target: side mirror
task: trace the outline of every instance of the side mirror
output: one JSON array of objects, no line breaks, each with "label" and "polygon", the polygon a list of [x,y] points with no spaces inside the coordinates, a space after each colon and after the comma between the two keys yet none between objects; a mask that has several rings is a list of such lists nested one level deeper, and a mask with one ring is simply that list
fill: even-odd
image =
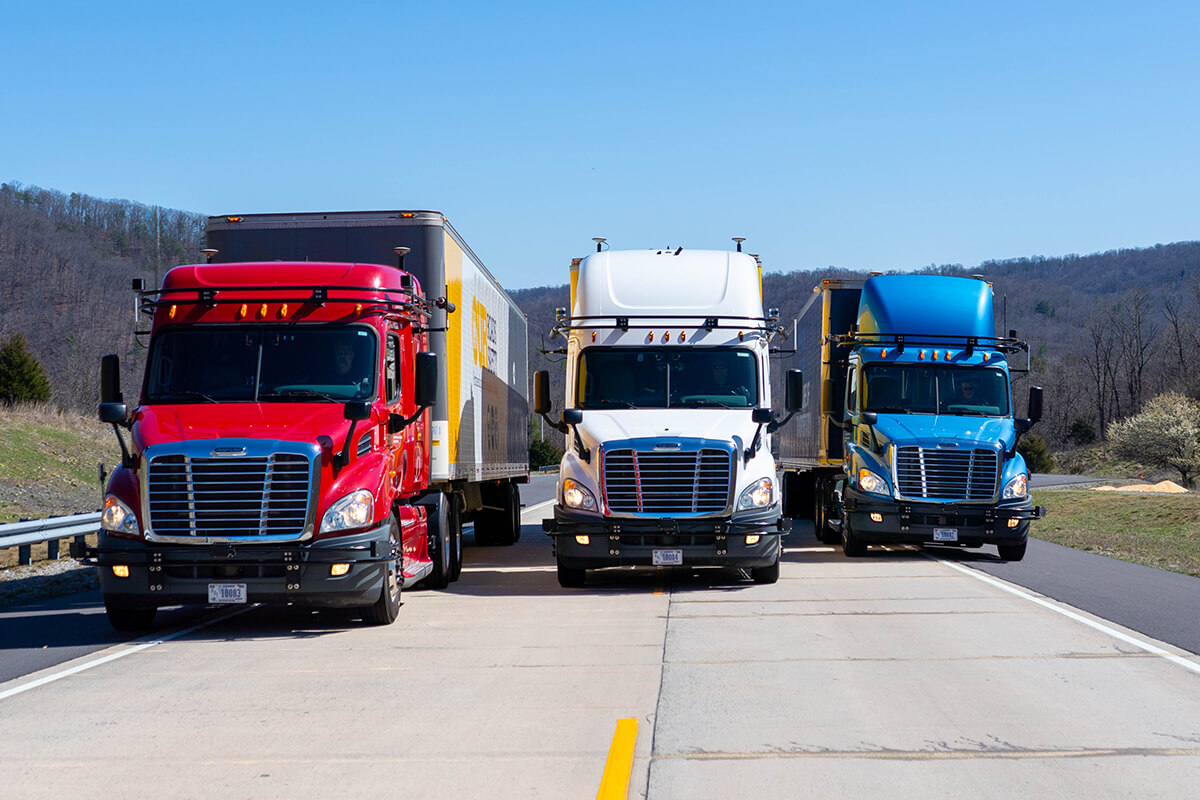
[{"label": "side mirror", "polygon": [[1030,418],[1014,418],[1014,427],[1018,434],[1023,434],[1029,431],[1032,426],[1033,422]]},{"label": "side mirror", "polygon": [[564,425],[576,425],[583,421],[583,411],[579,409],[565,409],[562,413],[562,421]]},{"label": "side mirror", "polygon": [[790,413],[802,410],[803,406],[803,374],[801,370],[790,370],[786,373],[785,384],[785,411]]},{"label": "side mirror", "polygon": [[1031,386],[1029,391],[1028,416],[1031,425],[1041,420],[1043,412],[1043,388],[1039,386]]},{"label": "side mirror", "polygon": [[125,422],[127,415],[127,406],[122,402],[105,402],[100,404],[99,409],[99,418],[101,422],[112,424],[121,424]]},{"label": "side mirror", "polygon": [[771,422],[773,417],[771,409],[767,408],[754,408],[752,411],[752,422],[759,424],[766,424]]},{"label": "side mirror", "polygon": [[416,354],[415,371],[415,381],[414,398],[417,406],[421,408],[431,406],[435,403],[437,394],[438,370],[438,359],[436,353],[426,352],[421,352]]},{"label": "side mirror", "polygon": [[[123,403],[123,397],[120,386],[120,374],[119,357],[113,353],[101,357],[101,404],[108,404]],[[124,412],[121,417],[124,418]]]},{"label": "side mirror", "polygon": [[550,411],[552,406],[549,395],[549,376],[547,371],[536,371],[534,374],[534,412],[540,415],[544,415]]},{"label": "side mirror", "polygon": [[353,421],[361,421],[370,419],[372,414],[372,403],[365,401],[351,401],[344,404],[344,418]]},{"label": "side mirror", "polygon": [[878,419],[877,412],[865,411],[860,415],[860,419],[863,424],[871,425],[875,425]]}]

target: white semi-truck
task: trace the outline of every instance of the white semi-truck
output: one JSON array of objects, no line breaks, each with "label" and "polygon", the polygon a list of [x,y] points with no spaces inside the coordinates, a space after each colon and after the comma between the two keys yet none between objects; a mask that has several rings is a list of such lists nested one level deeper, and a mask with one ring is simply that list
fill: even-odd
[{"label": "white semi-truck", "polygon": [[[571,310],[560,309],[552,335],[566,336],[566,402],[560,420],[551,420],[548,373],[535,373],[535,410],[565,434],[567,448],[562,460],[553,518],[542,527],[553,538],[559,582],[566,587],[583,585],[588,569],[625,565],[742,567],[749,569],[754,582],[771,583],[778,579],[782,537],[788,522],[781,518],[781,497],[769,438],[781,422],[771,417],[768,341],[779,331],[776,316],[763,313],[760,264],[749,253],[677,249],[654,251],[602,251],[571,263]],[[786,378],[786,414],[799,410],[802,382],[799,370]]]}]

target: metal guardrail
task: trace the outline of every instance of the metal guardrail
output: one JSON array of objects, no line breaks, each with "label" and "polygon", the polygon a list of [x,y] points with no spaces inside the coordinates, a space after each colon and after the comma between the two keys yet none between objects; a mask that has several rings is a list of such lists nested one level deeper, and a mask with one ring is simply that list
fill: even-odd
[{"label": "metal guardrail", "polygon": [[58,541],[65,538],[79,537],[99,531],[101,512],[89,513],[12,523],[0,524],[0,549],[11,547],[21,547],[19,558],[21,564],[26,565],[31,562],[29,547],[34,544],[48,543],[48,557],[53,559],[58,557]]}]

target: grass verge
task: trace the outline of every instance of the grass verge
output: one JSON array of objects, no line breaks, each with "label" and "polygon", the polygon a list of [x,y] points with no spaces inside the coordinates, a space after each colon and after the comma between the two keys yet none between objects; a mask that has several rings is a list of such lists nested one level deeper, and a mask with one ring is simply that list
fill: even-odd
[{"label": "grass verge", "polygon": [[1034,492],[1034,504],[1046,506],[1047,518],[1034,524],[1031,534],[1042,540],[1167,570],[1200,576],[1200,494],[1145,494],[1080,490],[1043,490]]}]

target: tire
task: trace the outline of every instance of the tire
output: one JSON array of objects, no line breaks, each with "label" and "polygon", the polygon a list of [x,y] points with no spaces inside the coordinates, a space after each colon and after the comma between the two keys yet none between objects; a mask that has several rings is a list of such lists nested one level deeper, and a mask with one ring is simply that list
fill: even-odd
[{"label": "tire", "polygon": [[401,561],[402,555],[401,528],[394,514],[389,518],[389,539],[394,558],[388,562],[380,595],[374,604],[362,608],[360,613],[362,621],[369,625],[389,625],[398,617],[402,587]]},{"label": "tire", "polygon": [[813,493],[813,502],[814,534],[818,541],[824,544],[835,545],[841,543],[841,533],[832,529],[828,522],[826,481],[820,479],[816,485],[816,489]]},{"label": "tire", "polygon": [[857,558],[866,556],[867,552],[867,545],[854,534],[850,524],[849,515],[844,514],[842,524],[842,546],[843,552],[846,557]]},{"label": "tire", "polygon": [[421,582],[424,588],[445,589],[451,581],[452,565],[452,551],[450,531],[450,506],[452,499],[443,494],[438,494],[436,504],[430,507],[428,546],[433,569],[429,575]]},{"label": "tire", "polygon": [[560,561],[557,565],[557,575],[560,586],[564,588],[576,588],[583,587],[586,582],[586,574],[587,570],[583,568],[574,568],[564,566]]},{"label": "tire", "polygon": [[1001,560],[1006,561],[1018,562],[1024,559],[1027,547],[1027,540],[1017,545],[997,545],[997,549]]},{"label": "tire", "polygon": [[759,584],[773,584],[777,582],[780,574],[780,561],[778,557],[775,562],[771,565],[763,567],[752,568],[749,572],[754,583]]},{"label": "tire", "polygon": [[126,607],[110,604],[106,600],[105,605],[106,615],[111,626],[118,631],[145,631],[151,629],[157,612],[157,607]]},{"label": "tire", "polygon": [[450,581],[457,581],[461,575],[463,564],[462,517],[461,504],[457,496],[452,496],[447,515],[450,530],[451,560]]},{"label": "tire", "polygon": [[511,546],[520,538],[520,504],[519,489],[512,482],[481,487],[483,505],[492,507],[481,511],[475,517],[475,539],[477,544],[484,546]]}]

